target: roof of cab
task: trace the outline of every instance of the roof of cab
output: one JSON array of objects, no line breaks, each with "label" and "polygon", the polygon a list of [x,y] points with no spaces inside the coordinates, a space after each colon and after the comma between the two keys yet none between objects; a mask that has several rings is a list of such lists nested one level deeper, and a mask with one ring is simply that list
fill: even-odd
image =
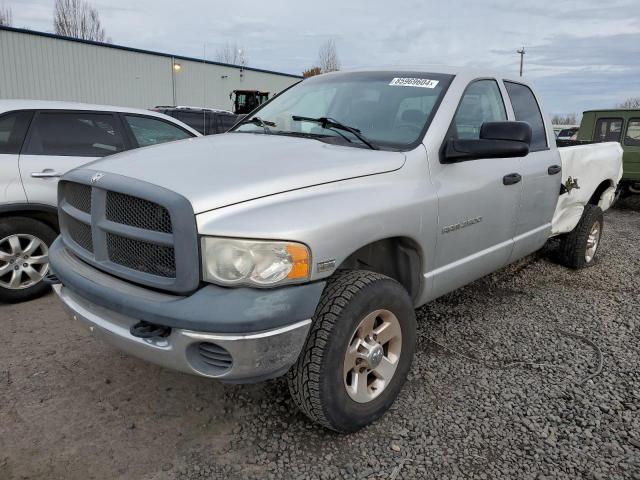
[{"label": "roof of cab", "polygon": [[526,84],[530,84],[527,80],[516,73],[495,70],[443,65],[401,65],[397,66],[380,66],[362,67],[342,70],[325,74],[323,75],[340,75],[341,73],[360,72],[396,72],[400,74],[408,72],[435,73],[439,74],[452,75],[470,80],[480,78],[496,78]]}]

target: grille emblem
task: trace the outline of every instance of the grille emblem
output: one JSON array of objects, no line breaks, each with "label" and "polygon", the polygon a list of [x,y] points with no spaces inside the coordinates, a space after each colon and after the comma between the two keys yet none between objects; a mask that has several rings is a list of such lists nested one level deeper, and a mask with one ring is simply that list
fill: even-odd
[{"label": "grille emblem", "polygon": [[96,173],[91,179],[91,183],[93,184],[99,181],[105,174],[103,173]]}]

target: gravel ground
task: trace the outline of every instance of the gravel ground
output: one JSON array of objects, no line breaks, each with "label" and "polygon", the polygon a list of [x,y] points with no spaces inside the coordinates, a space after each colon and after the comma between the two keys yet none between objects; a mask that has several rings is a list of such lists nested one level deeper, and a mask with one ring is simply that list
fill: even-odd
[{"label": "gravel ground", "polygon": [[66,317],[52,295],[28,304],[0,306],[0,454],[0,478],[104,478],[165,479],[366,478],[487,479],[542,478],[640,479],[640,253],[640,210],[636,203],[606,214],[606,233],[597,265],[583,272],[571,272],[553,263],[553,248],[535,255],[419,309],[418,350],[406,387],[390,412],[370,428],[345,437],[314,427],[295,409],[282,379],[248,386],[230,386],[165,370],[126,356],[86,336],[80,327]]}]

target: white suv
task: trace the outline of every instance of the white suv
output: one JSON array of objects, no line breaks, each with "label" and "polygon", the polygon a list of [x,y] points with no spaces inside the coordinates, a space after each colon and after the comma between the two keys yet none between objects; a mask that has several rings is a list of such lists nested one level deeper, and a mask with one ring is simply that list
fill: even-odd
[{"label": "white suv", "polygon": [[57,183],[60,176],[72,169],[99,158],[119,152],[150,145],[200,136],[198,132],[174,118],[152,111],[100,105],[30,100],[0,100],[0,301],[11,302],[28,300],[44,293],[48,286],[41,281],[48,272],[48,247],[57,235],[58,228],[57,211]]}]

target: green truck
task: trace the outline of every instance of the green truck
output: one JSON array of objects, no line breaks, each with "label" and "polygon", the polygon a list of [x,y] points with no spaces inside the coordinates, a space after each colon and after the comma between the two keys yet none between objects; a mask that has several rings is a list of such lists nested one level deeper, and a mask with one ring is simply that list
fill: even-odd
[{"label": "green truck", "polygon": [[[620,184],[620,194],[625,195],[631,193],[640,194],[640,109],[613,109],[611,110],[593,110],[584,112],[577,138],[577,143],[595,143],[612,141],[620,143],[623,149],[623,165],[624,173]],[[562,142],[565,147],[576,142]]]}]

